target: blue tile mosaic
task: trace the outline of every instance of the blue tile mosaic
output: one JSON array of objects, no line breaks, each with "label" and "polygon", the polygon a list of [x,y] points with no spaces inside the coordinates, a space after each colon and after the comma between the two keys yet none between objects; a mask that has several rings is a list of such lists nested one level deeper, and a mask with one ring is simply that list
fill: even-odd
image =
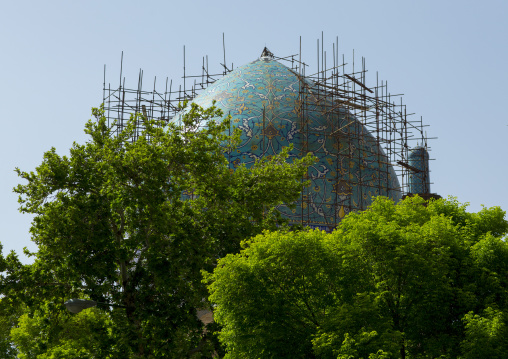
[{"label": "blue tile mosaic", "polygon": [[375,139],[363,125],[348,111],[340,105],[320,96],[311,82],[303,79],[289,68],[269,57],[264,57],[236,69],[211,85],[193,101],[204,108],[214,104],[232,117],[232,126],[241,130],[241,142],[236,152],[229,155],[232,169],[241,165],[250,166],[259,158],[276,154],[291,143],[294,147],[290,158],[300,157],[311,151],[319,160],[309,169],[308,177],[311,181],[310,187],[305,187],[301,198],[293,209],[283,205],[278,208],[291,223],[303,223],[320,229],[331,229],[352,210],[365,209],[371,202],[372,196],[385,195],[397,201],[401,195],[398,179],[384,152],[376,143]]},{"label": "blue tile mosaic", "polygon": [[423,194],[430,193],[430,185],[429,162],[429,155],[427,151],[424,147],[418,146],[411,150],[408,156],[408,164],[414,168],[418,170],[418,172],[414,171],[410,171],[409,178],[409,193],[416,194]]}]

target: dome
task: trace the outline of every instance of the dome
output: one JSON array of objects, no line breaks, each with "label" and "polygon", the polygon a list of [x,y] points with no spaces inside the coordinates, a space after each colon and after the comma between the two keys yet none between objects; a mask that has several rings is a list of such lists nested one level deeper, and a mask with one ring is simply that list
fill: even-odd
[{"label": "dome", "polygon": [[249,167],[259,158],[274,155],[290,144],[294,146],[289,158],[300,157],[311,151],[319,160],[309,168],[308,177],[311,181],[310,186],[305,187],[294,209],[281,204],[279,211],[292,223],[299,223],[327,230],[334,228],[349,211],[365,209],[371,202],[373,196],[382,195],[390,197],[396,201],[400,198],[400,187],[397,177],[384,152],[375,139],[353,114],[330,96],[324,98],[322,89],[318,89],[313,83],[277,61],[265,51],[259,59],[237,68],[205,89],[193,102],[205,108],[213,104],[232,116],[232,126],[241,130],[241,142],[236,152],[230,155],[230,164],[233,169],[241,165]]}]

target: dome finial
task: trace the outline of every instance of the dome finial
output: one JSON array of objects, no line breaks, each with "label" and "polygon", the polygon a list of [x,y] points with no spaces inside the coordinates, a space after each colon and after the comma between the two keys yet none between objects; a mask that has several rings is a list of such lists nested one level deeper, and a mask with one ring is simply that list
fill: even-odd
[{"label": "dome finial", "polygon": [[275,58],[274,57],[274,54],[266,47],[265,46],[260,57],[260,59],[266,60]]}]

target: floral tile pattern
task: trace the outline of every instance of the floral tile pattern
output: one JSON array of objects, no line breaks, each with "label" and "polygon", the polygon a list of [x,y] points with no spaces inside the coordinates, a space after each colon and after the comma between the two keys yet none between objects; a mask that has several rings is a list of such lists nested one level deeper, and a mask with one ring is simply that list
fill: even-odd
[{"label": "floral tile pattern", "polygon": [[365,209],[371,202],[372,196],[385,195],[396,201],[400,199],[401,193],[397,177],[384,152],[377,144],[375,139],[353,114],[339,103],[335,103],[312,83],[282,64],[270,58],[262,57],[233,71],[208,87],[194,102],[203,107],[210,107],[216,100],[216,106],[232,116],[232,126],[241,130],[241,142],[236,152],[228,154],[232,169],[242,165],[251,166],[257,159],[275,154],[291,143],[294,147],[290,157],[300,157],[311,151],[319,160],[309,169],[307,177],[311,180],[310,186],[304,188],[301,198],[293,207],[283,205],[278,208],[290,223],[299,223],[326,230],[332,230],[340,220],[351,211]]}]

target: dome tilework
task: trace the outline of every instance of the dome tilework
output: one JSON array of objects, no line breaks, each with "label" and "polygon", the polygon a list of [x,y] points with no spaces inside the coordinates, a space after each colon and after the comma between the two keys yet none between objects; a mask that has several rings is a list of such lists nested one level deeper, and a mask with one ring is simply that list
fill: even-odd
[{"label": "dome tilework", "polygon": [[371,202],[372,196],[385,195],[396,201],[400,199],[400,186],[396,175],[386,156],[373,137],[354,115],[339,104],[321,95],[312,82],[302,78],[290,69],[277,61],[264,57],[236,69],[211,85],[192,101],[205,108],[211,106],[215,100],[215,106],[232,116],[232,128],[241,129],[241,142],[236,152],[228,154],[232,169],[242,165],[249,167],[258,159],[276,154],[291,143],[294,147],[290,155],[290,159],[302,156],[311,151],[319,160],[309,169],[307,178],[311,181],[310,186],[304,188],[300,199],[293,208],[285,205],[278,206],[282,214],[291,223],[302,223],[312,227],[330,230],[350,211],[365,209]]}]

